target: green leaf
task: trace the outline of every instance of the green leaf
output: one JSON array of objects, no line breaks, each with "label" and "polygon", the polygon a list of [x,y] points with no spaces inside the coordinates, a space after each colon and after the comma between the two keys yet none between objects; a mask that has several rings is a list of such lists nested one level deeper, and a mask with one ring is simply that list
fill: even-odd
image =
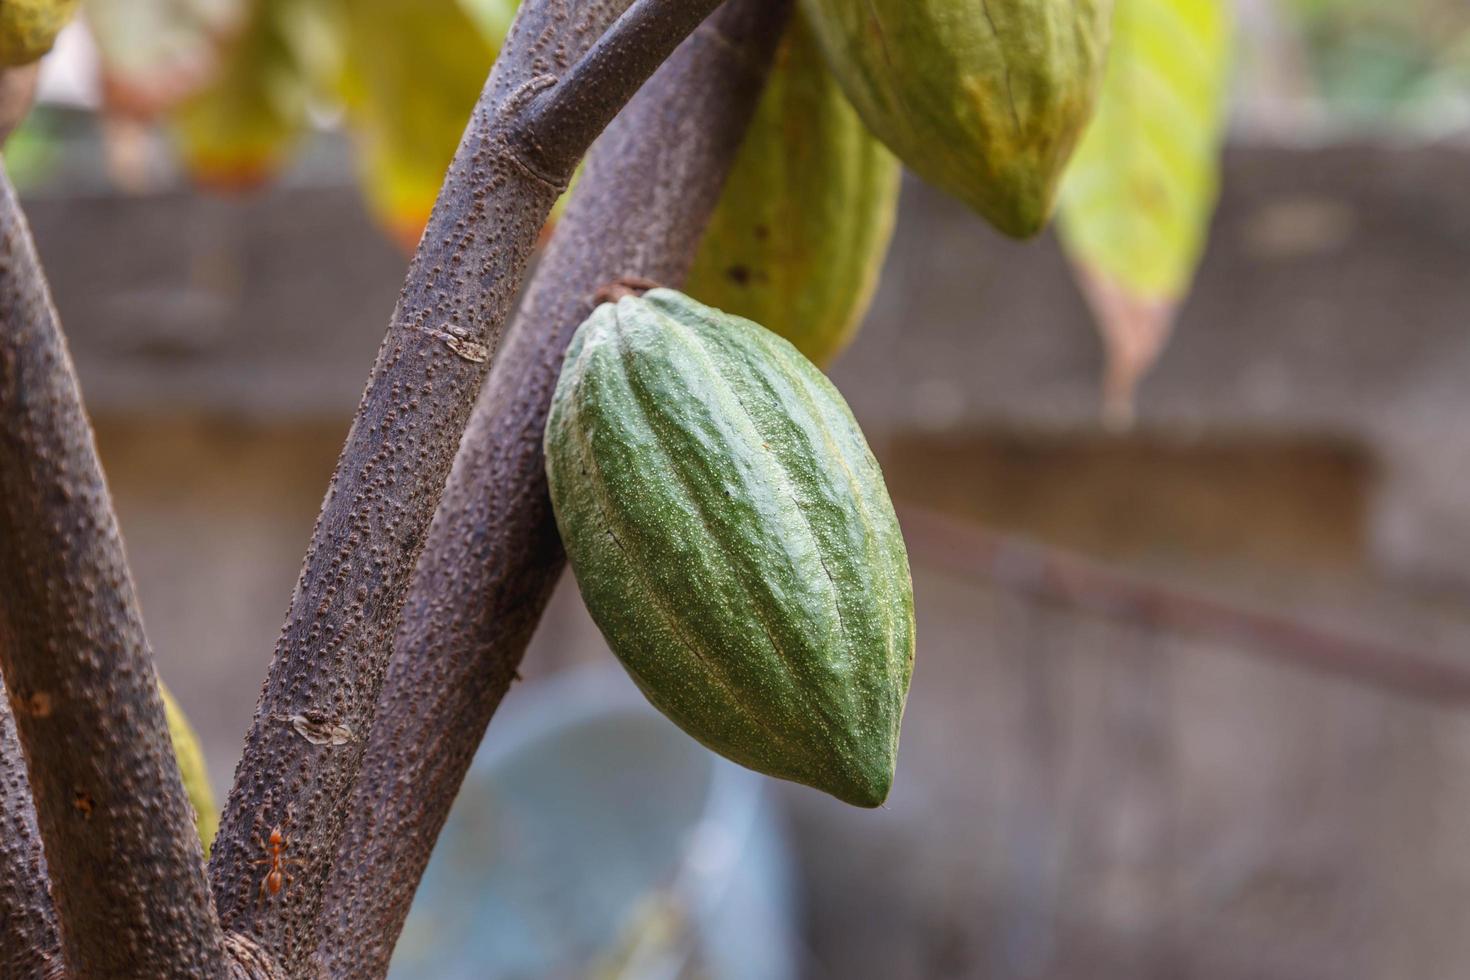
[{"label": "green leaf", "polygon": [[1135,384],[1157,357],[1201,256],[1218,191],[1221,142],[1233,33],[1230,4],[1224,0],[1118,0],[1114,14],[1112,47],[1096,112],[1076,151],[1062,189],[1059,211],[1061,236],[1100,326],[1108,354],[1107,407],[1114,420],[1128,419]]}]

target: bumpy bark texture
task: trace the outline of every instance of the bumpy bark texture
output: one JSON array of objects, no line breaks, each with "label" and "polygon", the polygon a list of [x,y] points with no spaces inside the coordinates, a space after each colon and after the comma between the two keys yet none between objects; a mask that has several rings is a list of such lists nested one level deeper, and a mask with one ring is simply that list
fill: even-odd
[{"label": "bumpy bark texture", "polygon": [[619,276],[634,275],[675,283],[682,278],[751,114],[788,6],[785,0],[734,0],[699,28],[655,75],[595,146],[470,422],[414,582],[327,896],[329,911],[322,960],[330,976],[381,976],[439,832],[478,744],[514,673],[564,562],[547,497],[541,443],[546,414],[568,340],[592,308],[597,287]]},{"label": "bumpy bark texture", "polygon": [[40,837],[17,733],[5,689],[0,684],[0,976],[21,978],[45,976],[48,968],[59,965],[59,942]]},{"label": "bumpy bark texture", "polygon": [[[620,5],[610,0],[530,0],[524,3],[466,130],[419,246],[322,509],[227,804],[210,864],[221,919],[230,930],[256,937],[292,976],[306,974],[317,946],[322,894],[337,848],[407,588],[464,427],[487,372],[542,223],[580,156],[649,75],[716,4],[713,0],[636,0],[605,34]],[[288,878],[277,892],[262,891],[264,846],[274,828],[280,828]]]},{"label": "bumpy bark texture", "polygon": [[209,898],[201,851],[170,743],[164,712],[118,530],[69,357],[25,222],[8,180],[0,174],[0,661],[24,752],[55,903],[63,957],[69,977],[220,977],[224,971],[223,941]]}]

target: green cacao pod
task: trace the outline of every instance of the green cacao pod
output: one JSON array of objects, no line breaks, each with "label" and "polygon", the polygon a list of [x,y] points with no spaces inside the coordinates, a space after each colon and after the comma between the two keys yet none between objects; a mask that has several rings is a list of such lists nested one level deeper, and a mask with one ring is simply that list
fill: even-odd
[{"label": "green cacao pod", "polygon": [[912,588],[904,544],[877,465],[840,394],[789,342],[749,321],[714,310],[668,289],[599,306],[574,336],[555,394],[545,436],[547,474],[558,527],[585,603],[617,656],[653,704],[706,746],[752,769],[817,787],[853,805],[878,806],[890,790],[914,647]]},{"label": "green cacao pod", "polygon": [[0,0],[0,66],[11,67],[35,61],[50,51],[58,34],[75,13],[79,0]]},{"label": "green cacao pod", "polygon": [[849,342],[870,302],[893,229],[901,174],[897,160],[865,127],[828,71],[804,18],[796,16],[777,53],[777,61],[699,249],[685,289],[691,295],[722,310],[753,320],[788,340],[817,365],[824,366]]},{"label": "green cacao pod", "polygon": [[863,120],[916,174],[967,202],[999,229],[1018,238],[1036,233],[1051,213],[1060,174],[1092,111],[1105,59],[1113,0],[802,0],[825,56]]}]

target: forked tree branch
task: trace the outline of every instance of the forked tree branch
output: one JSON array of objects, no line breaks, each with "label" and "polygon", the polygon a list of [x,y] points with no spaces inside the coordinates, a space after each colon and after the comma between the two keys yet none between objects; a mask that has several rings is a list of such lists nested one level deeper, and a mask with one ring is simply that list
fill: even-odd
[{"label": "forked tree branch", "polygon": [[74,373],[30,235],[9,180],[0,172],[0,662],[22,745],[51,883],[63,959],[69,977],[220,977],[225,963],[222,936],[209,899],[201,850],[171,745],[156,679],[119,533]]},{"label": "forked tree branch", "polygon": [[[570,172],[587,152],[589,146],[581,137],[587,124],[594,121],[599,133],[630,100],[639,86],[617,85],[616,79],[631,77],[647,80],[717,4],[634,2],[618,23],[618,29],[602,36],[556,87],[547,90],[530,108],[525,131],[531,154],[541,168],[551,173]],[[586,120],[581,126],[567,125],[570,120]]]},{"label": "forked tree branch", "polygon": [[[527,0],[522,6],[460,144],[416,254],[322,508],[227,804],[210,864],[220,916],[228,929],[254,936],[289,975],[305,974],[318,943],[322,897],[361,760],[408,584],[469,414],[487,373],[540,228],[577,160],[618,110],[717,0],[635,0],[619,19],[614,0]],[[288,878],[278,892],[262,889],[266,839],[280,828]]]},{"label": "forked tree branch", "polygon": [[42,977],[60,970],[59,941],[43,852],[20,744],[4,687],[0,683],[0,977]]},{"label": "forked tree branch", "polygon": [[487,724],[514,676],[523,652],[565,562],[547,497],[541,439],[550,399],[571,334],[592,309],[595,290],[615,277],[631,274],[670,284],[681,283],[755,105],[790,3],[786,0],[730,0],[674,53],[593,147],[571,202],[532,281],[500,359],[476,405],[415,577],[327,895],[322,962],[333,978],[382,976],[433,847]]}]

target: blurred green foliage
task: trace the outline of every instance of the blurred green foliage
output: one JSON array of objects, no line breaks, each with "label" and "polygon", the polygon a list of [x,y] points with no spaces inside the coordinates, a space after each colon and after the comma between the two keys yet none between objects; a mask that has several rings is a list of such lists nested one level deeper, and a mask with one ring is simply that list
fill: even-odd
[{"label": "blurred green foliage", "polygon": [[61,155],[61,146],[55,135],[55,114],[43,106],[34,110],[6,141],[3,148],[3,157],[7,174],[16,187],[23,189],[32,185],[50,171]]},{"label": "blurred green foliage", "polygon": [[1470,125],[1470,4],[1462,0],[1281,0],[1280,17],[1299,34],[1312,92],[1329,116],[1349,125],[1383,122],[1415,124],[1440,131]]}]

